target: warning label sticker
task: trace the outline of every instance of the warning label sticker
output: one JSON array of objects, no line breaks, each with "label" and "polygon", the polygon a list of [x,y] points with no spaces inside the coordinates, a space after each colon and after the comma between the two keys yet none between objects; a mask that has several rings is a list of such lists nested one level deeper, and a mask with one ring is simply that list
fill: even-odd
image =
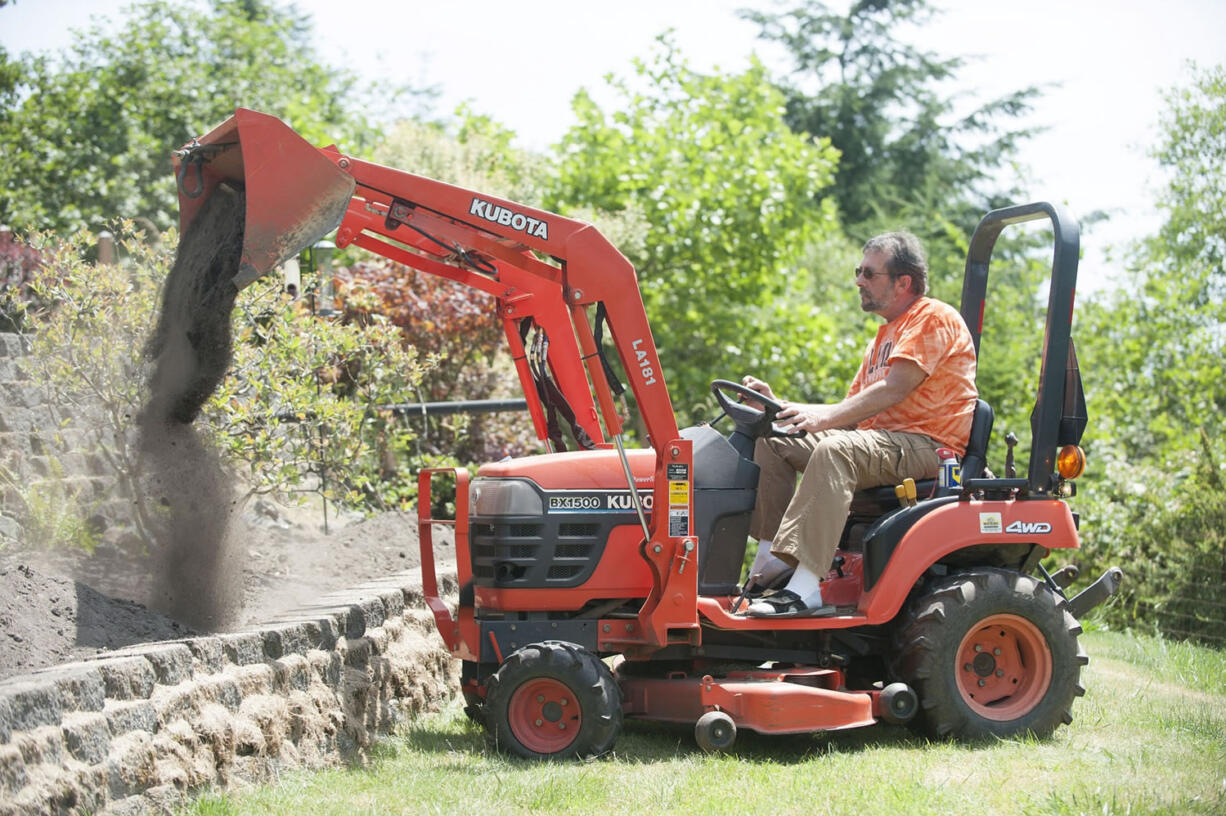
[{"label": "warning label sticker", "polygon": [[670,507],[688,507],[690,494],[689,483],[686,481],[673,481],[669,483],[669,501]]},{"label": "warning label sticker", "polygon": [[1003,525],[1001,513],[997,512],[991,513],[979,513],[979,528],[981,533],[999,533],[1003,532]]},{"label": "warning label sticker", "polygon": [[669,536],[674,538],[690,536],[689,527],[689,513],[685,510],[670,509],[669,514]]}]

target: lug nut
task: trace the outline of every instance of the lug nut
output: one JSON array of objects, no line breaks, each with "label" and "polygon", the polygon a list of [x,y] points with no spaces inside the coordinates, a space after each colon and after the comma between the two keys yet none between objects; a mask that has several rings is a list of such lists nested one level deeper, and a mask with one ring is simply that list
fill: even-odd
[{"label": "lug nut", "polygon": [[996,648],[993,650],[993,654],[997,656],[1001,656],[1002,652],[1000,648]]},{"label": "lug nut", "polygon": [[1004,670],[997,670],[996,675],[999,678],[1003,678],[1004,674]]},{"label": "lug nut", "polygon": [[964,665],[964,670],[968,672],[973,670],[972,664],[968,663]]},{"label": "lug nut", "polygon": [[536,699],[537,703],[544,703],[545,699],[543,695],[538,695]]},{"label": "lug nut", "polygon": [[978,682],[978,686],[982,687],[986,686],[986,681],[982,679],[981,678]]},{"label": "lug nut", "polygon": [[543,720],[539,719],[538,718],[535,722],[535,726],[539,727],[543,725]]}]

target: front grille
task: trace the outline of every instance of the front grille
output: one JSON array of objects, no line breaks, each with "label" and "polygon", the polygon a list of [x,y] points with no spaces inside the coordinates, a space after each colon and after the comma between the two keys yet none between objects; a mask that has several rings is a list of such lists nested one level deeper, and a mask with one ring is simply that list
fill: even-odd
[{"label": "front grille", "polygon": [[471,519],[470,549],[474,579],[478,586],[540,588],[581,586],[591,575],[602,554],[611,529],[629,519],[607,514],[596,521],[546,515],[541,520],[511,517],[507,518],[489,516]]}]

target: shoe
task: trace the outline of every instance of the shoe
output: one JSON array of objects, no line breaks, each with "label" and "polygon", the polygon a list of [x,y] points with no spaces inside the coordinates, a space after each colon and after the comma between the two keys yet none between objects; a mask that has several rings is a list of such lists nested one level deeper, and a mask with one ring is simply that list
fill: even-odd
[{"label": "shoe", "polygon": [[750,576],[747,580],[742,590],[743,597],[757,597],[786,586],[794,571],[793,568],[789,568],[769,574],[761,573]]},{"label": "shoe", "polygon": [[803,617],[828,617],[836,614],[836,607],[822,604],[820,592],[806,601],[791,590],[784,589],[771,595],[757,599],[748,607],[747,614],[752,617],[796,618]]}]

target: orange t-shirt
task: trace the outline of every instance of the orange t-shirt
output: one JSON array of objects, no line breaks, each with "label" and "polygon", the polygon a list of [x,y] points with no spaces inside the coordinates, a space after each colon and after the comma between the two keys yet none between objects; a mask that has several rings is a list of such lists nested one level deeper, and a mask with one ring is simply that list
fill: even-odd
[{"label": "orange t-shirt", "polygon": [[874,340],[869,344],[863,362],[848,392],[849,397],[886,377],[893,360],[908,359],[920,366],[928,376],[901,402],[858,424],[858,429],[876,429],[923,434],[963,455],[968,441],[977,397],[976,378],[976,358],[972,338],[960,314],[953,307],[934,299],[922,296],[904,314],[880,327]]}]

